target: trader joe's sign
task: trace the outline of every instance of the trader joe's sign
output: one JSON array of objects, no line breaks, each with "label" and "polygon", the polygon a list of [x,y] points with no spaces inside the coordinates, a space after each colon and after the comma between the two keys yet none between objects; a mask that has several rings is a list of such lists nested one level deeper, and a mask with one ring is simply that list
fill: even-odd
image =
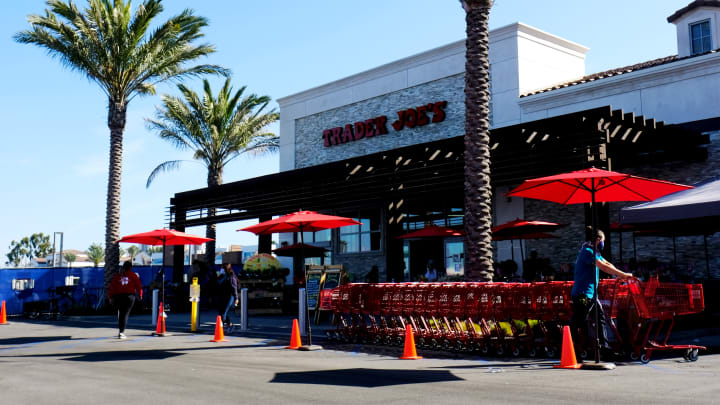
[{"label": "trader joe's sign", "polygon": [[[388,134],[388,117],[384,115],[378,117],[372,118],[338,127],[324,130],[322,135],[325,147],[333,146],[386,134]],[[445,109],[447,105],[447,101],[441,101],[402,110],[397,112],[397,119],[390,124],[394,131],[401,131],[406,128],[410,128],[421,127],[433,123],[438,123],[445,120]]]}]

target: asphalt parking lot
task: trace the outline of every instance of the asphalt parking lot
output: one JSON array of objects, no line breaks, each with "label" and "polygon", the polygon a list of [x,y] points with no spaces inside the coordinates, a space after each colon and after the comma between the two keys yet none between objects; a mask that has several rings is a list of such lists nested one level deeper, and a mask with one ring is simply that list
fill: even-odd
[{"label": "asphalt parking lot", "polygon": [[648,364],[619,362],[615,371],[553,370],[556,360],[482,358],[469,355],[427,355],[423,360],[405,361],[396,359],[403,348],[383,348],[325,343],[323,351],[302,352],[283,349],[290,339],[229,336],[226,343],[211,343],[212,335],[175,332],[165,337],[152,337],[149,328],[127,330],[128,340],[117,340],[117,329],[110,326],[63,322],[49,323],[17,321],[0,328],[0,402],[29,404],[100,403],[134,404],[157,403],[270,403],[274,404],[305,403],[411,404],[426,403],[517,403],[552,404],[575,403],[720,403],[720,355],[701,355],[697,362],[685,362],[681,356],[655,359]]}]

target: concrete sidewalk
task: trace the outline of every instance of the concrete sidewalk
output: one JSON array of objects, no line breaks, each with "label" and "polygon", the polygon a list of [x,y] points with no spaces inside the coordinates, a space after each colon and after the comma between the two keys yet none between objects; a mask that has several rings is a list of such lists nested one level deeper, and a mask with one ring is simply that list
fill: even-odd
[{"label": "concrete sidewalk", "polygon": [[[254,315],[249,317],[247,331],[240,331],[240,319],[237,315],[231,318],[235,326],[231,335],[240,336],[275,338],[283,338],[290,339],[293,320],[297,316],[283,315],[270,315],[262,316]],[[191,328],[191,313],[177,313],[167,312],[166,329],[167,333],[178,332],[188,332]],[[117,326],[117,317],[112,315],[98,315],[96,316],[70,316],[65,318],[66,321],[103,326]],[[214,333],[217,316],[217,311],[200,311],[198,325],[198,333]],[[147,329],[149,333],[156,330],[151,321],[152,316],[148,314],[142,315],[131,315],[128,322],[128,328]],[[318,325],[310,325],[313,339],[323,340],[325,336],[325,330],[334,328],[329,321],[325,321]]]},{"label": "concrete sidewalk", "polygon": [[[240,331],[240,318],[236,316],[231,317],[235,325],[234,331],[229,335],[238,336],[259,337],[275,339],[290,339],[293,320],[296,316],[286,315],[254,315],[249,317],[248,331]],[[720,353],[720,326],[685,330],[676,330],[672,332],[667,344],[690,344],[708,347],[708,353]],[[167,312],[166,329],[168,333],[190,331],[190,313],[177,313]],[[78,316],[66,317],[67,321],[110,327],[117,325],[117,316],[105,315],[103,316]],[[200,311],[198,333],[214,334],[217,311]],[[155,327],[151,324],[151,315],[130,315],[128,328],[147,329],[149,333],[155,331]],[[319,343],[326,340],[325,331],[335,329],[331,321],[325,317],[319,325],[311,325],[313,341]]]}]

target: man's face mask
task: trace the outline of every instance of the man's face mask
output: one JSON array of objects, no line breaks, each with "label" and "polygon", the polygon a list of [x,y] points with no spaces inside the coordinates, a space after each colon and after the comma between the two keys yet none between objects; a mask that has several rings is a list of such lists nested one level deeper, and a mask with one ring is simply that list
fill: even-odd
[{"label": "man's face mask", "polygon": [[218,273],[216,273],[218,277],[221,277],[224,273],[224,271],[220,270],[218,271],[216,272]]},{"label": "man's face mask", "polygon": [[604,247],[604,242],[605,241],[602,240],[598,241],[597,248],[598,251],[602,251]]}]

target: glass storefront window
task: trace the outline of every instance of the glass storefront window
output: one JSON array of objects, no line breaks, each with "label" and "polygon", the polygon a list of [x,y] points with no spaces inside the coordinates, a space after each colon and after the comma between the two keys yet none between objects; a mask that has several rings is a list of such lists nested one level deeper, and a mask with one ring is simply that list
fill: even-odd
[{"label": "glass storefront window", "polygon": [[455,239],[451,240],[449,239],[445,241],[445,271],[447,276],[464,276],[464,242],[459,239]]},{"label": "glass storefront window", "polygon": [[340,253],[345,253],[360,252],[360,240],[358,234],[341,234],[340,237],[340,250],[339,248]]},{"label": "glass storefront window", "polygon": [[380,215],[379,210],[361,210],[356,212],[344,213],[344,216],[351,217],[361,222],[363,224],[343,227],[339,228],[339,253],[352,253],[376,251],[381,250],[381,238]]}]

